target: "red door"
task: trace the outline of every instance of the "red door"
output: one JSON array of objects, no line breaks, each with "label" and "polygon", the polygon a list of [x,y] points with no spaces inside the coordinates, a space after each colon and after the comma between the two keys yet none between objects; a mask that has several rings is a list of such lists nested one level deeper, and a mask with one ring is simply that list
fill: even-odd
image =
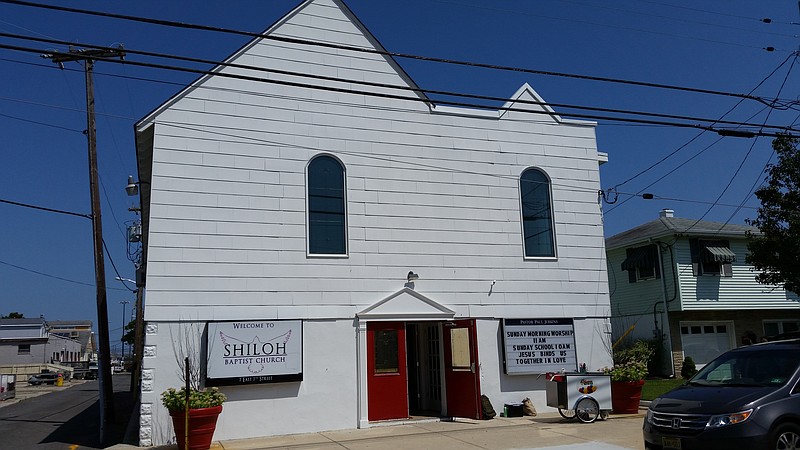
[{"label": "red door", "polygon": [[368,416],[369,420],[403,419],[409,417],[408,402],[405,337],[404,322],[369,322],[367,326]]},{"label": "red door", "polygon": [[447,408],[447,416],[477,419],[481,419],[481,409],[476,330],[474,319],[445,322],[443,335]]}]

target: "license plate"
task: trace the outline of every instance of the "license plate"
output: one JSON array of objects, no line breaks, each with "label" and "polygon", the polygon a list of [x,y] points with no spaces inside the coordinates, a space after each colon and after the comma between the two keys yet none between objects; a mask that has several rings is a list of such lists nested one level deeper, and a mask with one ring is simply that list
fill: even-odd
[{"label": "license plate", "polygon": [[681,442],[680,438],[672,437],[662,437],[662,445],[665,450],[681,450]]}]

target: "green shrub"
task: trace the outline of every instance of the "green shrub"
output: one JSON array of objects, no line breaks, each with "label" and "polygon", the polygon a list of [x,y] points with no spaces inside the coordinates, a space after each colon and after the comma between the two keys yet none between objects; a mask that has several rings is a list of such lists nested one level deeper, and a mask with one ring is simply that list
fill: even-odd
[{"label": "green shrub", "polygon": [[[190,389],[189,402],[189,409],[209,408],[221,405],[226,400],[226,396],[215,387],[201,390]],[[186,399],[186,392],[184,386],[179,389],[170,388],[163,392],[161,396],[163,405],[171,412],[185,411]]]},{"label": "green shrub", "polygon": [[698,371],[696,367],[695,363],[691,357],[687,356],[682,362],[681,371],[681,375],[683,379],[688,379],[695,375]]},{"label": "green shrub", "polygon": [[648,374],[648,364],[654,352],[649,343],[645,341],[639,340],[632,346],[614,353],[613,357],[614,367],[604,369],[604,372],[611,375],[611,381],[640,381],[645,379]]}]

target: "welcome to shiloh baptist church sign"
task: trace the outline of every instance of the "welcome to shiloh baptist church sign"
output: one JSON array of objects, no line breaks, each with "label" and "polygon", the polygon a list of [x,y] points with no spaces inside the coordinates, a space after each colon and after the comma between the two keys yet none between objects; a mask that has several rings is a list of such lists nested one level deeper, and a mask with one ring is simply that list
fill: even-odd
[{"label": "welcome to shiloh baptist church sign", "polygon": [[206,386],[212,386],[302,381],[302,321],[238,321],[236,322],[212,322],[208,325]]}]

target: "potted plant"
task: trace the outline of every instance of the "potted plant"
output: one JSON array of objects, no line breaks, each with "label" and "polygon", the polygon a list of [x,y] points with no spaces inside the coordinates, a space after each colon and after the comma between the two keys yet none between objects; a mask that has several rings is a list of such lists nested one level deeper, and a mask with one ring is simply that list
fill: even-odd
[{"label": "potted plant", "polygon": [[611,375],[612,399],[613,413],[632,414],[638,412],[644,380],[648,374],[648,362],[654,352],[645,341],[637,341],[633,346],[615,353],[613,357],[614,367],[604,369],[604,373]]},{"label": "potted plant", "polygon": [[171,334],[176,357],[176,362],[180,369],[178,374],[185,385],[179,389],[169,388],[161,394],[162,403],[171,416],[179,450],[206,450],[210,448],[218,417],[222,410],[222,404],[227,398],[217,387],[205,388],[200,388],[201,370],[199,362],[200,348],[200,333],[194,325],[179,329],[177,338]]},{"label": "potted plant", "polygon": [[[179,449],[206,450],[210,447],[216,425],[217,419],[222,410],[222,403],[226,400],[226,396],[215,387],[201,390],[190,388],[188,394],[188,409],[187,405],[187,392],[185,386],[179,389],[169,388],[161,394],[162,403],[168,410],[172,419]],[[188,410],[188,429],[186,414]]]}]

